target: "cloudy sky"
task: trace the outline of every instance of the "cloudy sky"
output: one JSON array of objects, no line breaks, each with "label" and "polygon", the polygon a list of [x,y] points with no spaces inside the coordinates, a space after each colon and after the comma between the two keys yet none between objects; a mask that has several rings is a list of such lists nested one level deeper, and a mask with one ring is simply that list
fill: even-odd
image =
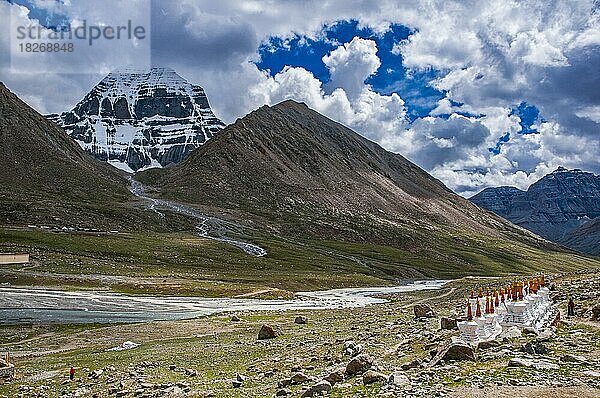
[{"label": "cloudy sky", "polygon": [[92,13],[99,20],[138,14],[146,7],[150,15],[151,65],[172,67],[185,78],[204,87],[217,116],[229,123],[264,104],[273,104],[289,98],[300,101],[418,164],[458,193],[468,196],[488,186],[511,185],[524,188],[560,165],[600,173],[600,1],[533,0],[520,2],[506,0],[448,1],[368,1],[350,0],[328,1],[255,1],[225,0],[217,1],[123,1],[117,14],[110,2],[69,0],[78,6],[61,7],[56,0],[0,0],[0,34],[0,80],[41,113],[62,112],[76,104],[116,63],[126,66],[140,60],[140,55],[122,48],[98,47],[92,55],[69,58],[69,69],[96,73],[62,73],[66,68],[39,67],[45,73],[24,73],[11,68],[8,15],[48,26],[59,21],[74,21]]}]

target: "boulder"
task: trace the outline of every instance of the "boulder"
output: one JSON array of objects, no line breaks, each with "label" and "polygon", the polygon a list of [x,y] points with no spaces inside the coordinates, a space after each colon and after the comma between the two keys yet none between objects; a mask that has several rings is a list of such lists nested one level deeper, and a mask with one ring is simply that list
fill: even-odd
[{"label": "boulder", "polygon": [[547,348],[542,342],[537,341],[533,342],[529,342],[521,346],[521,351],[532,355],[544,355],[548,353],[548,349]]},{"label": "boulder", "polygon": [[327,381],[323,380],[319,382],[312,386],[301,395],[301,397],[312,397],[316,395],[321,395],[325,393],[330,391],[332,388],[331,384]]},{"label": "boulder", "polygon": [[329,382],[332,386],[344,380],[345,369],[343,368],[338,368],[338,369],[332,372],[327,376],[323,379]]},{"label": "boulder", "polygon": [[592,319],[595,320],[600,320],[600,304],[597,304],[591,309],[592,313]]},{"label": "boulder", "polygon": [[353,357],[359,354],[362,350],[362,345],[360,344],[356,344],[355,342],[350,340],[351,341],[345,341],[344,344],[344,354]]},{"label": "boulder", "polygon": [[288,389],[284,388],[279,390],[278,390],[275,395],[276,396],[278,397],[291,395],[292,393],[292,391]]},{"label": "boulder", "polygon": [[387,382],[389,385],[396,386],[401,386],[410,384],[410,379],[403,373],[399,371],[394,371],[388,378]]},{"label": "boulder", "polygon": [[542,342],[546,342],[551,340],[555,338],[556,334],[552,327],[541,330],[536,339],[536,341]]},{"label": "boulder", "polygon": [[92,379],[97,379],[104,373],[103,369],[98,369],[93,371],[88,374],[88,377]]},{"label": "boulder", "polygon": [[581,356],[573,354],[566,354],[561,357],[561,361],[565,362],[582,363],[587,363],[588,361],[586,357]]},{"label": "boulder", "polygon": [[487,341],[482,341],[478,343],[478,349],[481,350],[486,350],[488,349],[497,347],[501,345],[501,343],[497,340],[485,340]]},{"label": "boulder", "polygon": [[415,359],[411,361],[403,364],[401,365],[401,369],[405,371],[408,370],[412,369],[417,368],[421,365],[421,362],[417,359]]},{"label": "boulder", "polygon": [[363,373],[370,369],[373,363],[373,362],[369,355],[363,353],[356,356],[348,363],[346,367],[345,374],[350,377]]},{"label": "boulder", "polygon": [[233,315],[230,319],[230,321],[234,322],[238,322],[242,320],[236,315]]},{"label": "boulder", "polygon": [[473,348],[469,345],[459,342],[455,342],[450,344],[444,348],[438,350],[438,354],[432,359],[428,366],[435,366],[442,361],[448,361],[452,360],[457,361],[461,361],[465,360],[472,361],[476,361],[476,357]]},{"label": "boulder", "polygon": [[589,377],[596,378],[600,378],[600,372],[589,370],[582,372],[582,375]]},{"label": "boulder", "polygon": [[291,384],[301,384],[312,379],[308,376],[301,372],[298,372],[292,376],[290,380],[291,382]]},{"label": "boulder", "polygon": [[297,316],[295,319],[295,324],[307,324],[308,322],[308,318],[304,316]]},{"label": "boulder", "polygon": [[502,331],[500,335],[501,338],[506,339],[512,339],[519,338],[523,335],[522,334],[521,330],[517,327],[516,326],[512,326],[507,329]]},{"label": "boulder", "polygon": [[190,377],[196,377],[198,374],[197,370],[189,368],[187,369],[185,369],[185,374]]},{"label": "boulder", "polygon": [[435,317],[435,313],[432,308],[428,305],[424,304],[418,304],[413,307],[415,318],[430,318]]},{"label": "boulder", "polygon": [[236,374],[236,377],[232,380],[232,384],[234,388],[238,388],[241,387],[246,379],[246,377],[245,376],[240,374]]},{"label": "boulder", "polygon": [[382,373],[372,370],[367,370],[363,375],[363,384],[366,385],[375,383],[380,382],[382,383],[387,381],[388,380],[388,376]]},{"label": "boulder", "polygon": [[[186,396],[184,393],[183,389],[178,386],[171,386],[164,389],[162,391],[163,396],[167,397],[168,398],[183,398]],[[126,394],[122,395],[123,397],[129,394],[129,392],[126,392]],[[117,393],[116,396],[119,397],[119,393]]]},{"label": "boulder", "polygon": [[457,320],[453,318],[446,317],[442,317],[440,320],[440,328],[443,330],[454,330],[458,329],[457,324]]},{"label": "boulder", "polygon": [[271,339],[275,338],[280,335],[280,332],[271,326],[266,324],[261,327],[261,328],[258,334],[258,339],[261,340],[267,339]]},{"label": "boulder", "polygon": [[537,336],[539,334],[538,330],[532,327],[524,327],[522,330],[522,335],[526,336],[529,335]]}]

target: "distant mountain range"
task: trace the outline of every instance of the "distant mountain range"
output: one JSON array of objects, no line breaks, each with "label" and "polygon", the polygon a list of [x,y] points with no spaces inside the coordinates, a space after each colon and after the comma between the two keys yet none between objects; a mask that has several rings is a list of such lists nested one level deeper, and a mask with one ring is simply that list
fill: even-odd
[{"label": "distant mountain range", "polygon": [[571,171],[560,166],[556,171],[552,172],[530,186],[526,192],[513,187],[488,188],[469,199],[474,203],[499,215],[549,240],[563,244],[571,248],[590,254],[600,255],[600,176],[576,169]]},{"label": "distant mountain range", "polygon": [[[480,274],[488,275],[551,269],[575,269],[595,261],[574,254],[478,207],[450,191],[440,182],[400,155],[392,153],[301,103],[286,101],[275,106],[264,106],[228,126],[174,167],[150,169],[134,174],[146,187],[146,196],[169,198],[170,208],[186,206],[190,211],[173,214],[156,200],[152,208],[147,205],[151,199],[140,200],[129,192],[130,181],[125,173],[90,156],[61,129],[26,105],[7,89],[0,85],[0,220],[0,224],[23,226],[29,224],[128,231],[185,231],[196,235],[198,218],[185,216],[196,212],[225,219],[244,240],[267,248],[268,256],[254,259],[252,264],[263,272],[278,272],[283,269],[298,283],[326,258],[329,264],[346,264],[330,270],[341,275],[364,275],[388,280]],[[226,244],[221,255],[234,266],[247,266],[247,261]],[[290,259],[303,265],[302,270],[289,269]]]},{"label": "distant mountain range", "polygon": [[48,118],[60,125],[83,148],[97,158],[127,171],[134,171],[151,167],[162,167],[180,162],[195,149],[204,143],[225,126],[213,113],[203,88],[188,82],[171,69],[154,67],[149,71],[129,70],[117,71],[109,74],[99,83],[70,111],[57,115],[49,115]]}]

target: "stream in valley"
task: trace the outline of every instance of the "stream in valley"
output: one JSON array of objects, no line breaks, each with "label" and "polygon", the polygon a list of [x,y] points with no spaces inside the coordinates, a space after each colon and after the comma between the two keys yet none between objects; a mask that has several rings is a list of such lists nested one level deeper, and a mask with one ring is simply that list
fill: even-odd
[{"label": "stream in valley", "polygon": [[279,299],[273,300],[245,298],[216,298],[128,295],[86,291],[67,291],[32,288],[0,287],[0,324],[42,324],[53,323],[60,324],[83,323],[126,323],[186,319],[226,312],[280,310],[330,309],[360,307],[387,302],[381,295],[415,291],[440,289],[447,281],[437,280],[407,282],[399,286],[367,288],[349,288],[297,293],[296,299]]}]

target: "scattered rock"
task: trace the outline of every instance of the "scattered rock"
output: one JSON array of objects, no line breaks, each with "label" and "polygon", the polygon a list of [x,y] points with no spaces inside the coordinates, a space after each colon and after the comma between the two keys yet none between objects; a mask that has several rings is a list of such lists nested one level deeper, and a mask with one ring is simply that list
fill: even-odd
[{"label": "scattered rock", "polygon": [[600,320],[600,304],[597,304],[591,309],[592,313],[591,319],[594,320]]},{"label": "scattered rock", "polygon": [[367,385],[375,383],[380,382],[382,383],[387,381],[388,377],[388,376],[382,373],[372,370],[367,370],[363,375],[363,384]]},{"label": "scattered rock", "polygon": [[472,347],[468,345],[463,343],[456,342],[450,344],[446,347],[439,350],[437,355],[432,359],[428,366],[436,366],[441,360],[447,361],[451,360],[458,361],[467,360],[472,361],[476,361],[475,353]]},{"label": "scattered rock", "polygon": [[408,385],[410,384],[410,380],[406,375],[401,372],[397,371],[394,371],[389,377],[387,381],[388,384],[395,386],[399,386]]},{"label": "scattered rock", "polygon": [[415,318],[431,318],[435,317],[435,313],[432,308],[428,305],[424,304],[418,304],[413,307]]},{"label": "scattered rock", "polygon": [[482,341],[478,343],[478,349],[481,350],[486,350],[488,349],[497,347],[501,345],[500,341],[496,340],[488,340],[486,341]]},{"label": "scattered rock", "polygon": [[344,354],[353,357],[359,354],[362,350],[362,346],[361,344],[357,344],[353,341],[348,341],[344,342]]},{"label": "scattered rock", "polygon": [[544,355],[548,353],[548,348],[541,342],[538,341],[534,342],[529,342],[525,344],[521,347],[521,351],[532,355]]},{"label": "scattered rock", "polygon": [[185,374],[190,377],[196,377],[198,374],[197,370],[189,368],[185,370]]},{"label": "scattered rock", "polygon": [[308,318],[304,316],[297,316],[295,319],[295,324],[307,324],[308,322]]},{"label": "scattered rock", "polygon": [[88,374],[88,377],[92,379],[98,379],[103,373],[104,372],[103,369],[97,369]]},{"label": "scattered rock", "polygon": [[440,326],[442,330],[453,330],[458,329],[457,324],[457,320],[453,318],[446,317],[442,317],[440,320]]},{"label": "scattered rock", "polygon": [[236,315],[233,315],[230,320],[230,321],[234,322],[238,322],[242,320]]},{"label": "scattered rock", "polygon": [[316,395],[320,395],[324,393],[328,392],[332,389],[332,385],[327,381],[323,380],[319,382],[312,386],[301,395],[301,397],[312,397]]},{"label": "scattered rock", "polygon": [[364,373],[371,368],[373,362],[369,355],[363,353],[358,355],[351,360],[346,367],[345,374],[350,377],[355,375]]},{"label": "scattered rock", "polygon": [[258,339],[261,340],[267,339],[271,339],[275,338],[280,335],[279,331],[278,331],[274,328],[272,326],[264,324],[261,328],[258,334]]},{"label": "scattered rock", "polygon": [[560,369],[560,366],[547,361],[536,361],[528,359],[516,357],[509,360],[508,367],[522,367],[533,368],[543,370]]},{"label": "scattered rock", "polygon": [[332,386],[344,380],[345,369],[344,368],[340,368],[332,372],[327,376],[323,379],[329,382]]},{"label": "scattered rock", "polygon": [[421,362],[417,359],[415,359],[411,361],[403,364],[401,365],[401,369],[405,371],[408,370],[412,369],[417,368],[421,365]]},{"label": "scattered rock", "polygon": [[279,390],[278,390],[275,395],[276,396],[278,397],[291,395],[292,393],[292,391],[288,389],[284,388]]},{"label": "scattered rock", "polygon": [[234,388],[238,388],[241,387],[246,379],[246,377],[245,376],[240,374],[236,374],[236,376],[232,381],[233,386]]},{"label": "scattered rock", "polygon": [[299,372],[292,376],[290,380],[291,382],[291,384],[301,384],[312,379],[308,376],[303,373]]},{"label": "scattered rock", "polygon": [[587,358],[586,358],[582,356],[571,354],[565,354],[565,355],[561,357],[561,361],[566,362],[582,363],[586,363],[588,362]]}]

